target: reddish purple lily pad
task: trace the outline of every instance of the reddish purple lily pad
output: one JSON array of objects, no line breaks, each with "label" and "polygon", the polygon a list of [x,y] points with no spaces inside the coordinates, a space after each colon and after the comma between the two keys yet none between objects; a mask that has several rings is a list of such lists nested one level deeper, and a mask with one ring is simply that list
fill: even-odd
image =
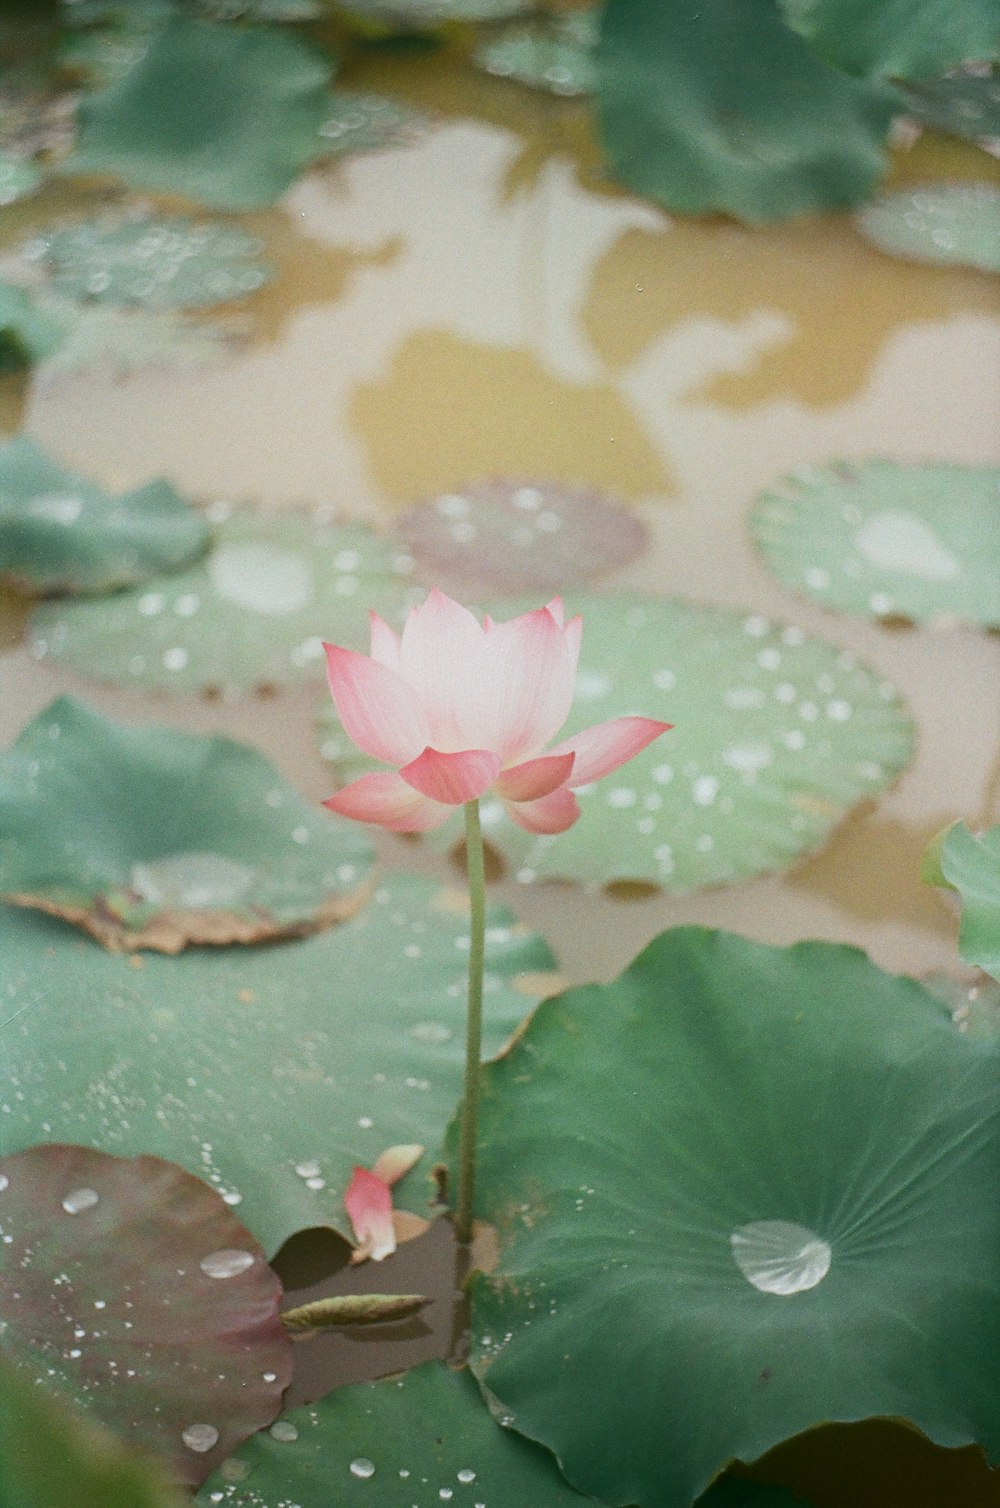
[{"label": "reddish purple lily pad", "polygon": [[[36,1378],[70,1394],[126,1440],[163,1458],[179,1480],[196,1486],[241,1442],[276,1417],[292,1372],[292,1346],[279,1318],[281,1286],[259,1245],[214,1190],[175,1164],[153,1157],[121,1159],[77,1145],[42,1145],[0,1159],[0,1309],[4,1339]],[[115,1099],[114,1083],[105,1085],[110,1103]]]},{"label": "reddish purple lily pad", "polygon": [[396,525],[422,576],[457,596],[478,593],[501,595],[525,592],[551,592],[624,566],[647,548],[648,531],[641,519],[593,489],[543,482],[495,480],[479,482],[439,497],[406,513]]}]

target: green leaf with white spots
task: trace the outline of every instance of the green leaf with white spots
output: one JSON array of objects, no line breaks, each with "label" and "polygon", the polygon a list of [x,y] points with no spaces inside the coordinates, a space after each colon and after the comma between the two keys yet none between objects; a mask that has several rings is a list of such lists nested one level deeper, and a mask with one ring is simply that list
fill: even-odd
[{"label": "green leaf with white spots", "polygon": [[426,134],[430,124],[430,115],[385,96],[370,92],[339,89],[331,93],[328,103],[328,115],[319,132],[321,143],[317,152],[317,161],[358,153],[384,150],[412,144]]},{"label": "green leaf with white spots", "polygon": [[990,58],[1000,51],[1000,13],[994,0],[782,0],[782,7],[791,25],[827,62],[851,75],[904,79],[934,78],[968,59]]},{"label": "green leaf with white spots", "polygon": [[936,182],[887,193],[863,208],[855,217],[860,232],[880,249],[902,259],[937,264],[967,266],[986,272],[1000,272],[1000,189],[989,183],[958,183]]},{"label": "green leaf with white spots", "polygon": [[472,55],[476,65],[494,76],[512,79],[529,87],[561,96],[578,96],[592,93],[596,85],[595,49],[599,30],[599,13],[595,10],[556,14],[510,30],[496,39],[484,41]]},{"label": "green leaf with white spots", "polygon": [[42,310],[25,290],[9,283],[0,282],[0,375],[22,369],[53,355],[65,338],[62,324],[50,314]]},{"label": "green leaf with white spots", "polygon": [[785,23],[776,0],[702,0],[694,7],[660,0],[606,0],[597,55],[599,117],[602,142],[613,170],[627,186],[683,214],[723,212],[753,224],[856,203],[867,198],[888,165],[884,145],[891,119],[899,110],[899,93],[884,83],[855,79],[823,62]]},{"label": "green leaf with white spots", "polygon": [[923,977],[922,982],[926,988],[946,1005],[958,1030],[971,1035],[1000,1039],[1000,983],[985,974],[979,974],[974,982],[942,973],[933,973]]},{"label": "green leaf with white spots", "polygon": [[278,1508],[292,1501],[300,1508],[413,1508],[440,1508],[443,1502],[458,1508],[473,1508],[473,1502],[500,1508],[581,1508],[588,1502],[563,1479],[551,1455],[494,1421],[469,1374],[432,1361],[389,1381],[341,1387],[312,1406],[295,1410],[249,1442],[203,1487],[195,1502],[205,1508],[220,1501],[230,1508]]},{"label": "green leaf with white spots", "polygon": [[932,844],[925,861],[924,877],[928,882],[950,887],[961,895],[963,908],[958,948],[964,960],[984,970],[996,980],[1000,980],[1000,825],[975,835],[962,823],[956,823]]},{"label": "green leaf with white spots", "polygon": [[40,188],[43,176],[39,169],[27,159],[0,152],[0,206],[11,204],[34,193]]},{"label": "green leaf with white spots", "polygon": [[123,1448],[121,1442],[69,1403],[44,1393],[15,1369],[4,1350],[0,1350],[0,1500],[17,1508],[53,1508],[53,1504],[70,1503],[76,1508],[182,1508],[189,1499],[170,1487],[160,1469]]},{"label": "green leaf with white spots", "polygon": [[[462,1092],[468,920],[451,896],[416,878],[393,877],[354,920],[287,945],[262,948],[188,950],[178,957],[144,954],[141,969],[37,912],[0,906],[0,1009],[5,1060],[0,1092],[0,1156],[44,1140],[82,1142],[125,1157],[155,1150],[213,1183],[270,1253],[304,1226],[328,1225],[352,1239],[342,1199],[355,1164],[370,1165],[389,1146],[418,1143],[427,1155],[396,1189],[396,1206],[410,1209],[431,1199],[428,1170],[440,1155],[445,1126]],[[490,912],[486,970],[484,1055],[497,1052],[519,1026],[554,965],[546,944],[496,908]]]},{"label": "green leaf with white spots", "polygon": [[10,753],[0,754],[0,895],[73,921],[114,951],[151,948],[175,953],[189,943],[224,944],[300,935],[348,917],[362,901],[361,886],[374,854],[366,833],[357,824],[336,820],[299,797],[256,750],[223,737],[200,737],[164,729],[123,725],[66,696],[55,702],[23,731]]},{"label": "green leaf with white spots", "polygon": [[185,502],[167,481],[159,480],[114,497],[92,481],[61,467],[27,436],[19,436],[0,448],[0,578],[27,593],[104,593],[143,581],[156,573],[180,569],[204,553],[210,536],[204,517]]},{"label": "green leaf with white spots", "polygon": [[20,1369],[41,1386],[57,1386],[128,1441],[163,1459],[177,1480],[196,1486],[242,1441],[274,1418],[292,1375],[292,1346],[279,1317],[282,1287],[250,1232],[206,1183],[159,1157],[118,1158],[78,1145],[41,1145],[0,1159],[0,1307],[4,1316],[3,1336]]},{"label": "green leaf with white spots", "polygon": [[[505,816],[500,803],[486,798],[482,810],[484,836],[523,880],[561,876],[593,886],[621,880],[643,880],[680,892],[780,869],[817,846],[855,803],[882,793],[910,760],[914,732],[896,691],[845,652],[792,626],[781,627],[762,617],[680,602],[571,593],[566,608],[582,614],[584,629],[575,703],[561,737],[608,718],[638,714],[670,721],[675,727],[613,775],[578,792],[582,813],[575,825],[555,838],[528,835]],[[336,763],[338,780],[352,779],[366,768],[325,706],[321,752]],[[505,620],[525,604],[496,606],[493,616]],[[452,822],[440,831],[440,842],[455,842],[458,830]]]},{"label": "green leaf with white spots", "polygon": [[196,308],[243,298],[267,284],[274,270],[261,260],[263,245],[259,238],[227,224],[141,216],[120,220],[95,219],[38,236],[26,250],[47,269],[53,290],[62,297],[152,308]]},{"label": "green leaf with white spots", "polygon": [[908,465],[873,459],[800,470],[759,499],[750,517],[751,536],[770,568],[791,588],[831,608],[875,618],[902,618],[921,623],[962,621],[986,628],[1000,627],[1000,468],[939,463]]},{"label": "green leaf with white spots", "polygon": [[988,68],[984,73],[962,73],[956,76],[910,84],[905,87],[906,110],[909,115],[926,127],[958,137],[975,141],[995,152],[1000,151],[996,144],[1000,139],[1000,74]]},{"label": "green leaf with white spots", "polygon": [[322,514],[262,514],[218,503],[206,515],[216,525],[212,550],[192,568],[148,581],[143,588],[96,601],[42,606],[33,615],[30,628],[35,656],[59,661],[95,679],[150,689],[193,692],[213,690],[244,691],[320,678],[324,674],[323,640],[361,647],[367,633],[366,608],[373,607],[389,618],[399,618],[408,594],[407,577],[390,544],[360,525],[328,523]]},{"label": "green leaf with white spots", "polygon": [[958,1033],[939,1002],[914,981],[880,972],[859,950],[815,942],[781,950],[702,928],[682,928],[659,936],[615,983],[571,990],[542,1004],[510,1051],[483,1069],[476,1213],[499,1228],[498,1269],[474,1280],[471,1364],[485,1389],[521,1432],[553,1449],[573,1485],[613,1505],[687,1505],[731,1459],[749,1460],[816,1424],[885,1415],[907,1419],[942,1446],[980,1444],[994,1463],[1000,1456],[1000,1215],[995,1195],[1000,1159],[1000,1044]]},{"label": "green leaf with white spots", "polygon": [[184,196],[225,209],[251,209],[275,202],[315,154],[315,137],[325,117],[330,61],[297,38],[272,30],[229,27],[177,16],[165,22],[151,36],[149,47],[131,69],[80,103],[77,154],[65,167],[67,171],[113,173],[133,187]]}]

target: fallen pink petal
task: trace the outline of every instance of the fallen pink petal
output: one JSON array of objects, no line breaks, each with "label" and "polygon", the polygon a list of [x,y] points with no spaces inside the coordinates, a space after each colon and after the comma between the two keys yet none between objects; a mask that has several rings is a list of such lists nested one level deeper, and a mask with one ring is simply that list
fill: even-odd
[{"label": "fallen pink petal", "polygon": [[352,1169],[352,1177],[344,1196],[344,1203],[359,1247],[352,1260],[359,1261],[368,1258],[374,1261],[380,1261],[393,1254],[397,1246],[393,1215],[391,1191],[387,1183],[370,1171],[357,1165]]}]

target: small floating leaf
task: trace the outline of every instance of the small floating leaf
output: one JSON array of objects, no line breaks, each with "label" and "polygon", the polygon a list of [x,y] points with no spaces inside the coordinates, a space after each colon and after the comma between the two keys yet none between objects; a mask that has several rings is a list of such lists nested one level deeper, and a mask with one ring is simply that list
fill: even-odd
[{"label": "small floating leaf", "polygon": [[360,1295],[340,1295],[318,1300],[284,1311],[281,1317],[285,1328],[293,1333],[297,1333],[348,1325],[365,1325],[385,1323],[409,1317],[419,1312],[429,1302],[424,1295],[395,1295],[377,1293]]},{"label": "small floating leaf", "polygon": [[373,606],[390,619],[399,616],[410,588],[389,544],[361,525],[336,524],[295,514],[265,515],[219,503],[207,511],[216,526],[214,547],[191,569],[149,580],[142,589],[95,601],[46,606],[36,610],[31,626],[35,655],[65,662],[101,681],[182,692],[216,690],[241,691],[323,677],[323,640],[360,646],[366,632],[365,609]]},{"label": "small floating leaf", "polygon": [[757,501],[749,524],[754,541],[768,564],[788,586],[836,609],[875,618],[902,617],[914,622],[963,621],[985,627],[1000,627],[1000,468],[937,464],[903,464],[874,460],[861,463],[847,462],[799,471]]},{"label": "small floating leaf", "polygon": [[22,733],[10,753],[0,756],[0,893],[21,905],[37,907],[75,922],[115,952],[146,948],[175,953],[189,943],[251,942],[308,932],[352,914],[373,853],[367,835],[354,824],[334,820],[300,798],[257,751],[223,737],[205,738],[159,728],[131,727],[106,718],[67,696],[55,702]]},{"label": "small floating leaf", "polygon": [[20,1373],[0,1352],[0,1455],[4,1501],[12,1508],[52,1508],[56,1504],[71,1504],[76,1508],[182,1508],[188,1500],[169,1486],[162,1471],[124,1449],[121,1441],[69,1402],[57,1400]]},{"label": "small floating leaf", "polygon": [[923,874],[928,881],[952,887],[961,895],[963,907],[959,944],[962,959],[983,969],[995,979],[1000,981],[1000,825],[975,835],[962,823],[956,823],[934,844]]},{"label": "small floating leaf", "polygon": [[153,33],[147,50],[129,72],[83,101],[79,110],[78,154],[69,165],[75,171],[116,173],[134,187],[182,195],[222,208],[247,209],[273,203],[315,154],[315,138],[325,116],[330,62],[297,38],[271,30],[234,28],[178,17],[169,19]]},{"label": "small floating leaf", "polygon": [[214,1191],[178,1166],[157,1157],[117,1158],[79,1146],[46,1144],[0,1159],[0,1226],[5,1244],[0,1273],[0,1302],[5,1322],[4,1336],[23,1372],[68,1392],[126,1439],[165,1459],[181,1482],[197,1484],[242,1440],[275,1417],[292,1372],[292,1345],[279,1320],[280,1285],[256,1241]]},{"label": "small floating leaf", "polygon": [[287,1413],[273,1430],[250,1441],[233,1458],[242,1471],[227,1475],[225,1468],[206,1483],[195,1502],[205,1508],[219,1500],[235,1508],[277,1508],[278,1503],[293,1502],[300,1508],[377,1504],[379,1508],[412,1508],[413,1502],[469,1508],[476,1502],[499,1508],[582,1508],[587,1502],[561,1476],[553,1458],[542,1448],[501,1427],[491,1416],[469,1374],[432,1361],[389,1381],[341,1387],[309,1407]]},{"label": "small floating leaf", "polygon": [[328,117],[318,131],[322,141],[317,160],[355,153],[383,150],[411,144],[426,133],[431,119],[427,114],[376,93],[339,89],[332,92],[328,104]]},{"label": "small floating leaf", "polygon": [[0,447],[0,578],[29,593],[105,593],[161,572],[179,569],[204,553],[208,540],[207,522],[163,479],[128,493],[112,496],[90,480],[62,468],[25,435]]},{"label": "small floating leaf", "polygon": [[916,188],[902,189],[882,196],[860,210],[855,219],[862,234],[886,252],[913,261],[970,266],[982,271],[1000,271],[1000,189],[989,183],[935,183]]},{"label": "small floating leaf", "polygon": [[403,515],[396,526],[424,579],[461,598],[468,593],[502,595],[528,591],[557,592],[571,584],[619,568],[640,554],[648,543],[648,530],[637,516],[591,489],[525,481],[481,482],[444,495]]},{"label": "small floating leaf", "polygon": [[775,0],[761,0],[748,9],[742,0],[700,0],[696,8],[654,0],[607,0],[598,52],[598,96],[602,140],[614,170],[628,186],[684,213],[725,212],[752,224],[854,203],[867,197],[888,164],[883,143],[900,96],[886,85],[854,79],[822,62],[785,24]]},{"label": "small floating leaf", "polygon": [[134,304],[149,308],[197,308],[244,297],[268,283],[274,271],[260,260],[262,241],[234,226],[181,219],[159,219],[146,215],[117,221],[93,220],[42,235],[30,244],[31,257],[49,269],[53,289],[64,298],[94,299],[113,304]]},{"label": "small floating leaf", "polygon": [[599,28],[599,12],[587,10],[558,15],[511,29],[497,39],[483,42],[474,53],[474,62],[486,72],[561,96],[575,96],[590,94],[597,84],[594,54]]},{"label": "small floating leaf", "polygon": [[[427,1171],[439,1157],[446,1123],[462,1091],[468,923],[430,882],[396,875],[352,921],[285,946],[245,949],[190,949],[176,958],[153,953],[126,960],[68,932],[64,924],[33,911],[0,906],[0,991],[4,1067],[0,1083],[0,1154],[43,1140],[84,1140],[121,1155],[136,1155],[151,1146],[214,1183],[270,1252],[304,1227],[326,1224],[352,1239],[342,1200],[355,1163],[372,1163],[386,1146],[414,1139],[427,1148],[426,1161],[397,1186],[398,1205],[416,1210],[433,1198]],[[491,908],[487,946],[484,1055],[496,1052],[520,1025],[532,1002],[526,989],[530,977],[555,966],[544,941],[515,923],[509,912]]]},{"label": "small floating leaf", "polygon": [[994,1462],[1000,1455],[1000,1215],[994,1195],[1000,1158],[999,1043],[958,1033],[938,1002],[914,981],[881,972],[858,950],[818,942],[777,949],[707,929],[681,928],[657,937],[616,983],[575,989],[542,1004],[508,1052],[483,1069],[477,1212],[497,1225],[501,1252],[498,1270],[473,1282],[472,1366],[515,1428],[553,1449],[571,1481],[611,1504],[689,1503],[731,1459],[754,1460],[774,1445],[823,1421],[898,1415],[947,1447],[979,1442]]},{"label": "small floating leaf", "polygon": [[52,355],[62,343],[64,333],[61,322],[38,308],[34,300],[22,288],[0,281],[0,375],[25,368]]}]

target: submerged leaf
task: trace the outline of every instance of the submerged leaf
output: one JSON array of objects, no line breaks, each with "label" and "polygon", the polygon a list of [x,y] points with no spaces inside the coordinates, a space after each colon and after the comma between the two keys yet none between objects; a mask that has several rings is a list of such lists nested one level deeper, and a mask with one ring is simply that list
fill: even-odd
[{"label": "submerged leaf", "polygon": [[[400,1206],[426,1207],[433,1195],[424,1170],[440,1157],[444,1129],[462,1090],[468,921],[427,881],[396,875],[379,890],[365,910],[341,926],[280,947],[189,950],[174,958],[153,953],[131,960],[109,953],[36,912],[0,905],[0,993],[4,1068],[0,1086],[0,1154],[45,1139],[85,1141],[122,1155],[136,1155],[151,1147],[213,1182],[270,1252],[296,1231],[323,1223],[352,1238],[342,1200],[354,1164],[373,1161],[386,1146],[412,1139],[427,1147],[427,1160],[397,1187]],[[484,1054],[497,1052],[521,1023],[530,1006],[532,977],[554,966],[547,946],[504,911],[491,908],[487,943]]]},{"label": "submerged leaf", "polygon": [[47,1385],[61,1387],[121,1435],[166,1460],[177,1479],[196,1485],[241,1441],[274,1418],[292,1374],[292,1348],[278,1315],[282,1289],[257,1242],[212,1189],[174,1164],[150,1156],[126,1160],[78,1146],[46,1144],[0,1159],[0,1226],[5,1244],[0,1271],[0,1300],[5,1337],[21,1370]]},{"label": "submerged leaf", "polygon": [[759,499],[750,518],[751,535],[767,563],[786,584],[832,608],[876,618],[902,618],[921,623],[965,621],[983,627],[1000,627],[1000,468],[936,464],[902,464],[875,459],[861,463],[843,462],[798,471]]},{"label": "submerged leaf", "polygon": [[220,208],[250,209],[274,202],[315,154],[315,138],[326,114],[330,61],[298,39],[275,31],[235,28],[176,17],[165,22],[152,36],[149,47],[133,67],[105,89],[86,98],[80,106],[78,151],[70,166],[75,172],[107,172],[123,177],[131,186],[186,196]]},{"label": "submerged leaf", "polygon": [[0,578],[28,593],[104,593],[142,581],[158,572],[178,570],[205,552],[209,536],[206,521],[163,479],[114,497],[93,481],[62,468],[27,436],[19,436],[0,448]]},{"label": "submerged leaf", "polygon": [[936,182],[883,195],[858,213],[856,222],[863,235],[886,252],[910,260],[972,267],[985,272],[1000,272],[1000,189],[989,183],[948,183]]},{"label": "submerged leaf", "polygon": [[881,84],[855,80],[823,63],[784,23],[775,0],[746,5],[744,0],[701,0],[696,9],[660,0],[607,0],[598,52],[598,98],[602,140],[614,170],[628,186],[686,214],[723,211],[753,224],[864,200],[887,166],[884,144],[890,121],[899,108],[899,93]]},{"label": "submerged leaf", "polygon": [[472,1366],[517,1429],[553,1448],[571,1482],[614,1504],[687,1504],[731,1459],[753,1460],[782,1440],[824,1421],[898,1415],[947,1447],[979,1442],[994,1462],[1000,1455],[1000,1211],[994,1196],[1000,1159],[999,1044],[959,1034],[937,1001],[915,982],[883,973],[857,950],[815,942],[783,950],[700,928],[681,928],[658,937],[614,984],[576,989],[542,1004],[509,1052],[483,1069],[477,1212],[499,1226],[499,1269],[474,1283]]},{"label": "submerged leaf", "polygon": [[10,753],[0,756],[0,895],[71,920],[116,952],[147,948],[173,953],[190,943],[256,942],[275,937],[300,935],[352,915],[360,902],[360,886],[374,855],[366,834],[353,824],[337,821],[301,799],[256,750],[222,737],[200,737],[159,728],[131,727],[105,718],[84,704],[65,696],[51,705],[20,736]]}]

